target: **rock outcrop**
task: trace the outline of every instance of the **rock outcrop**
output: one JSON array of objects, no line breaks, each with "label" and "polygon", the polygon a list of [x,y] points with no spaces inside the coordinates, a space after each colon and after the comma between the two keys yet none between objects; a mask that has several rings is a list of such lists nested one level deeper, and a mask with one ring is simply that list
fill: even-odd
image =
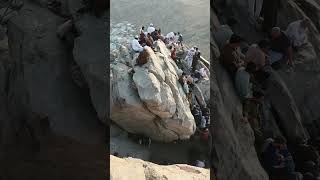
[{"label": "rock outcrop", "polygon": [[[319,122],[319,95],[318,89],[320,85],[319,80],[319,43],[320,45],[319,37],[319,3],[313,0],[303,0],[295,1],[290,0],[286,1],[281,1],[282,8],[279,12],[278,21],[278,26],[285,30],[288,24],[304,17],[308,17],[313,21],[309,29],[309,43],[294,53],[294,67],[284,67],[276,72],[272,72],[266,93],[266,99],[262,106],[263,114],[263,134],[266,137],[282,134],[288,139],[290,143],[295,143],[297,137],[304,138],[315,137],[320,129],[317,129]],[[241,105],[238,101],[238,97],[234,96],[234,88],[230,79],[226,76],[218,63],[219,51],[214,40],[211,44],[212,52],[213,76],[211,76],[211,93],[214,97],[215,107],[214,118],[216,121],[214,128],[214,135],[213,146],[217,155],[213,160],[218,170],[218,176],[224,179],[269,179],[258,161],[259,149],[255,150],[253,142],[254,138],[249,126],[247,131],[245,126],[238,121],[241,116]],[[213,30],[217,30],[219,25],[218,19],[223,20],[226,24],[226,19],[232,16],[239,22],[231,29],[236,33],[247,39],[250,43],[254,43],[263,38],[247,20],[247,1],[232,0],[227,2],[227,6],[225,10],[217,4],[212,12],[216,18],[211,22]],[[317,133],[310,134],[309,127],[311,127]],[[230,150],[226,153],[226,143]],[[228,157],[235,157],[232,159]]]},{"label": "rock outcrop", "polygon": [[195,131],[195,123],[189,107],[189,103],[183,90],[178,80],[181,71],[170,57],[170,53],[165,45],[162,41],[157,41],[155,45],[156,53],[149,47],[145,48],[149,55],[147,63],[142,66],[135,66],[135,59],[136,55],[130,55],[129,51],[130,47],[129,45],[133,35],[127,36],[132,33],[132,25],[123,23],[111,26],[111,46],[115,49],[111,49],[113,60],[111,66],[111,119],[120,126],[130,133],[142,134],[152,138],[155,140],[168,142],[179,139],[188,139]]},{"label": "rock outcrop", "polygon": [[[25,1],[24,5],[17,14],[9,19],[6,25],[8,30],[7,37],[1,42],[0,79],[0,125],[1,177],[5,179],[21,179],[21,175],[27,179],[80,179],[84,177],[91,177],[97,179],[105,178],[103,171],[104,163],[102,154],[106,154],[106,128],[99,120],[105,118],[106,101],[100,106],[100,99],[106,97],[106,92],[100,94],[101,98],[91,97],[89,93],[79,88],[73,81],[70,66],[74,60],[72,53],[64,41],[59,39],[56,33],[58,26],[65,22],[65,18],[50,11],[46,6],[47,1]],[[77,47],[82,48],[82,51],[86,51],[105,36],[104,20],[95,18],[91,15],[79,16],[79,23],[85,27],[89,25],[97,37],[97,40],[91,39],[91,32],[87,33],[88,29],[84,28],[81,38],[77,42]],[[95,59],[87,56],[76,57],[77,62],[85,64],[88,60],[93,60],[91,68],[97,60],[101,64],[106,63],[104,51],[97,48],[100,53],[95,53]],[[95,87],[99,85],[100,81],[105,80],[102,73],[100,78],[89,73],[83,67],[83,74],[91,77],[86,79],[89,83],[92,78],[97,78],[96,84],[91,85],[90,92],[95,91]],[[91,20],[100,28],[92,29]],[[107,89],[101,85],[96,88]],[[92,43],[82,41],[91,41],[97,41]],[[5,48],[4,41],[8,42]]]},{"label": "rock outcrop", "polygon": [[210,170],[208,169],[199,168],[186,165],[178,164],[176,165],[162,166],[140,160],[141,159],[127,158],[122,159],[114,156],[110,156],[110,180],[129,180],[131,179],[148,180],[203,180],[210,179]]}]

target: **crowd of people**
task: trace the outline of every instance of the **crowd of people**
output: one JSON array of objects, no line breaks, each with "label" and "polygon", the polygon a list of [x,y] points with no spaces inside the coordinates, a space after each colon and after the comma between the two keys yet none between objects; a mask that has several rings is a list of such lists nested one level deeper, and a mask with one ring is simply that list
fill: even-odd
[{"label": "crowd of people", "polygon": [[[233,33],[228,26],[224,25],[215,33],[217,44],[221,51],[219,59],[220,64],[226,69],[234,82],[235,89],[243,105],[243,117],[241,118],[244,123],[250,123],[255,135],[257,141],[266,142],[262,146],[261,160],[264,167],[272,180],[282,179],[289,180],[316,179],[319,175],[319,155],[313,146],[309,145],[305,142],[296,143],[296,145],[288,147],[285,138],[281,136],[265,139],[262,132],[261,112],[260,109],[265,98],[265,91],[268,87],[268,81],[270,77],[272,69],[278,70],[286,66],[294,66],[293,54],[308,42],[308,28],[310,25],[310,20],[306,18],[295,21],[289,24],[286,30],[276,27],[276,21],[274,17],[279,6],[279,1],[271,0],[267,2],[262,0],[248,0],[249,8],[249,21],[251,24],[258,23],[262,23],[265,32],[269,32],[269,38],[262,39],[256,43],[248,45],[244,39],[238,35]],[[269,9],[274,7],[270,15],[268,12],[261,16],[261,11],[262,7]],[[305,152],[312,154],[310,158],[305,158]],[[296,167],[295,162],[298,162]]]},{"label": "crowd of people", "polygon": [[[171,52],[170,57],[177,65],[182,71],[182,75],[179,77],[179,81],[186,95],[188,101],[190,105],[190,109],[194,117],[197,129],[195,136],[199,136],[203,141],[207,142],[209,137],[209,132],[208,128],[210,124],[210,111],[206,103],[202,92],[197,83],[203,79],[208,78],[208,69],[205,68],[198,65],[201,57],[201,53],[198,47],[194,46],[186,51],[183,42],[183,35],[179,32],[170,32],[164,36],[160,28],[155,28],[151,22],[149,26],[146,31],[144,26],[140,27],[139,34],[135,36],[131,43],[132,48],[134,53],[139,53],[139,56],[137,58],[137,65],[142,65],[148,62],[148,57],[146,47],[150,47],[155,53],[157,50],[154,46],[156,41],[160,40],[164,42],[166,46]],[[200,157],[191,164],[200,167],[204,167],[204,160],[199,160]],[[177,55],[179,51],[180,55]]]}]

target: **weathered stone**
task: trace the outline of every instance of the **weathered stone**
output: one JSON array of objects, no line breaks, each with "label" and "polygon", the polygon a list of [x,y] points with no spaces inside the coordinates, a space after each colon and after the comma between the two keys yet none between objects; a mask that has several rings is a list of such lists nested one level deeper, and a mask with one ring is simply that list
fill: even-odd
[{"label": "weathered stone", "polygon": [[186,165],[179,165],[181,164],[166,166],[162,166],[140,160],[139,159],[129,158],[122,159],[114,156],[110,156],[110,180],[126,180],[133,179],[146,180],[150,179],[157,180],[200,180],[210,179],[210,170],[208,169],[199,168]]}]

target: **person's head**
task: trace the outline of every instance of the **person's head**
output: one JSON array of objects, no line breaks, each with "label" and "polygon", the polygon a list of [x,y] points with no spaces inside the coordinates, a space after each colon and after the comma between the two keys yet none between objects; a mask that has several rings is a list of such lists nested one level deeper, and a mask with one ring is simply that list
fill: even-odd
[{"label": "person's head", "polygon": [[150,27],[153,27],[154,26],[151,22],[150,25]]},{"label": "person's head", "polygon": [[240,47],[241,43],[243,40],[241,37],[236,34],[232,34],[232,35],[229,40],[229,44],[233,47],[235,48],[236,47]]},{"label": "person's head", "polygon": [[246,67],[246,71],[250,74],[253,74],[256,70],[256,64],[252,62],[249,62]]},{"label": "person's head", "polygon": [[178,35],[180,35],[180,32],[177,32]]},{"label": "person's head", "polygon": [[144,26],[143,25],[141,29],[144,30]]},{"label": "person's head", "polygon": [[264,52],[267,53],[268,50],[270,46],[270,42],[269,41],[264,39],[265,40],[260,40],[258,43],[259,48]]},{"label": "person's head", "polygon": [[286,140],[283,136],[278,136],[274,138],[273,145],[278,148],[281,149],[285,148],[286,146],[287,141]]},{"label": "person's head", "polygon": [[150,37],[151,35],[152,34],[148,33],[147,36]]},{"label": "person's head", "polygon": [[137,34],[134,38],[135,38],[137,41],[139,37],[138,36]]},{"label": "person's head", "polygon": [[273,27],[271,31],[271,37],[272,39],[276,39],[280,37],[281,35],[281,29],[278,27]]},{"label": "person's head", "polygon": [[300,24],[302,28],[303,27],[305,29],[309,27],[311,23],[310,19],[306,18],[304,18],[301,22]]},{"label": "person's head", "polygon": [[176,31],[175,33],[174,31],[174,35],[177,35]]}]

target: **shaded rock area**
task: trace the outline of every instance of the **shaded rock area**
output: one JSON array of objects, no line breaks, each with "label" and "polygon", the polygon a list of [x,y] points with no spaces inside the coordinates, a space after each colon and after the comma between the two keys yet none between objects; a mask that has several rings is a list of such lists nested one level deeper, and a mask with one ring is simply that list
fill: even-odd
[{"label": "shaded rock area", "polygon": [[[308,38],[309,42],[294,53],[294,67],[285,66],[278,70],[274,70],[271,74],[265,96],[265,100],[262,104],[262,131],[264,137],[272,137],[276,135],[283,135],[288,140],[289,144],[294,145],[297,139],[305,139],[314,140],[320,135],[319,122],[319,93],[318,91],[320,83],[319,78],[319,43],[319,2],[312,0],[301,0],[295,1],[290,0],[281,2],[282,9],[278,13],[278,26],[285,30],[288,24],[304,17],[309,17],[312,22],[309,28]],[[251,179],[253,180],[268,179],[268,176],[262,167],[259,161],[260,150],[254,142],[256,140],[250,127],[240,122],[242,106],[238,98],[235,94],[232,80],[228,76],[218,63],[219,51],[218,44],[213,37],[211,44],[211,60],[212,64],[211,89],[210,93],[213,97],[215,103],[213,117],[217,121],[213,128],[213,146],[214,152],[212,156],[212,164],[217,170],[217,176],[221,179]],[[255,43],[267,36],[248,23],[247,1],[231,0],[224,3],[221,1],[216,1],[212,7],[211,12],[214,16],[211,23],[211,27],[213,31],[217,31],[221,24],[227,24],[228,18],[233,17],[237,22],[232,28],[233,31],[246,39],[250,44]]]},{"label": "shaded rock area", "polygon": [[[7,29],[7,36],[1,41],[0,80],[0,129],[1,137],[0,141],[1,175],[2,179],[45,179],[86,179],[90,177],[96,179],[105,179],[106,175],[103,170],[106,163],[103,158],[107,151],[106,138],[106,127],[100,121],[106,121],[107,113],[106,103],[107,85],[104,78],[104,69],[106,61],[104,47],[104,40],[106,36],[106,17],[96,18],[90,11],[77,15],[77,26],[81,26],[81,34],[75,45],[75,52],[71,49],[74,43],[72,38],[63,40],[59,39],[57,35],[57,28],[72,16],[71,12],[84,6],[80,1],[64,1],[68,6],[62,5],[60,14],[48,9],[47,0],[41,1],[26,1],[16,15],[10,17],[4,25]],[[85,75],[86,88],[79,87],[73,78],[73,74],[71,70],[73,66],[80,66],[82,70],[76,73]],[[86,50],[88,56],[81,54],[77,49]],[[101,72],[96,69],[97,63],[101,68]],[[90,28],[90,33],[87,27],[94,27],[91,23],[95,25],[96,29]],[[98,89],[105,92],[96,92]]]},{"label": "shaded rock area", "polygon": [[114,156],[110,156],[110,167],[111,165],[110,174],[110,180],[127,180],[131,179],[148,180],[163,180],[167,179],[184,180],[201,180],[210,179],[210,171],[207,169],[199,168],[191,166],[180,164],[166,166],[162,166],[140,160],[140,159],[131,158],[127,158],[121,159]]}]

